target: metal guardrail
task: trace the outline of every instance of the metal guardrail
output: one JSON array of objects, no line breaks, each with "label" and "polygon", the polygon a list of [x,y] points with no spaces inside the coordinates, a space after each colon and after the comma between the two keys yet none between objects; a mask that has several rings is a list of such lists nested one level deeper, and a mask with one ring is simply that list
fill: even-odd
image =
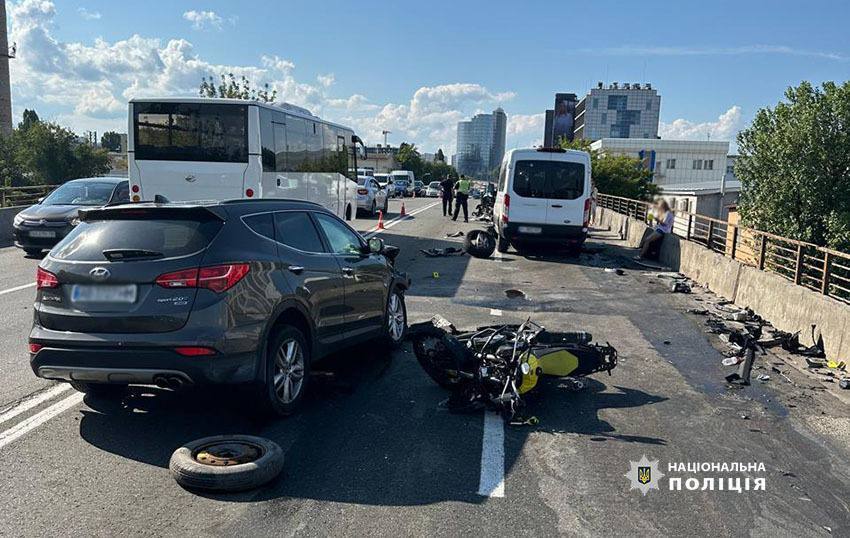
[{"label": "metal guardrail", "polygon": [[[850,302],[850,254],[809,243],[783,237],[720,220],[684,211],[675,211],[673,233],[681,238],[701,244],[712,250],[746,265],[779,275],[796,284],[845,302]],[[597,206],[646,222],[651,210],[651,203],[609,195],[599,194],[597,198]]]},{"label": "metal guardrail", "polygon": [[47,194],[57,186],[55,185],[39,185],[35,186],[13,187],[0,187],[0,208],[7,207],[35,204],[39,199]]}]

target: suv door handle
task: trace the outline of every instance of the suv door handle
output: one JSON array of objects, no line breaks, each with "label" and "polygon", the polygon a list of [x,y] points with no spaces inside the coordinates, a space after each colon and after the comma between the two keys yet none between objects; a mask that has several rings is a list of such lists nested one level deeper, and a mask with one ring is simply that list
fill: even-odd
[{"label": "suv door handle", "polygon": [[354,269],[350,267],[343,267],[342,270],[343,274],[350,276],[352,276],[354,273]]},{"label": "suv door handle", "polygon": [[560,208],[564,207],[560,204],[552,204],[552,206],[550,207],[556,208]]},{"label": "suv door handle", "polygon": [[291,265],[286,268],[291,272],[295,274],[300,274],[304,271],[304,267],[301,266]]}]

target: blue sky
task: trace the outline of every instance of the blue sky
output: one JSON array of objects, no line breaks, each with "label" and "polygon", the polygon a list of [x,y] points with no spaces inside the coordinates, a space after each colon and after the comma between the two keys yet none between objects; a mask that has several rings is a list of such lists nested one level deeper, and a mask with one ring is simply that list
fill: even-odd
[{"label": "blue sky", "polygon": [[428,152],[440,147],[453,152],[455,122],[474,113],[502,106],[509,115],[508,146],[529,145],[542,139],[542,111],[552,105],[554,91],[584,92],[598,81],[651,82],[662,96],[662,137],[729,139],[750,120],[758,108],[775,104],[787,86],[802,81],[845,80],[850,72],[850,1],[789,2],[784,0],[595,2],[498,1],[408,2],[298,2],[259,0],[148,1],[141,3],[87,0],[9,0],[10,39],[18,41],[18,58],[12,64],[14,113],[30,107],[77,130],[126,129],[126,99],[135,95],[193,94],[201,75],[230,69],[275,86],[284,100],[307,106],[323,116],[351,125],[370,142],[379,142],[381,128],[391,129],[390,142],[413,141]]}]

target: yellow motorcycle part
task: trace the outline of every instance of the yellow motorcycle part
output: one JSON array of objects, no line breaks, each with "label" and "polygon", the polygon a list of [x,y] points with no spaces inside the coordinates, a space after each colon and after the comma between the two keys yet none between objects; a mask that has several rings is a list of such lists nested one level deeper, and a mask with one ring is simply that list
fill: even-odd
[{"label": "yellow motorcycle part", "polygon": [[561,349],[545,354],[541,356],[537,357],[538,362],[543,374],[560,377],[568,376],[578,368],[579,364],[579,358],[575,355],[565,350]]},{"label": "yellow motorcycle part", "polygon": [[522,375],[522,382],[518,389],[520,394],[525,394],[534,388],[538,381],[538,372],[540,367],[538,358],[534,354],[527,353],[522,357],[522,361],[528,364],[530,373]]}]

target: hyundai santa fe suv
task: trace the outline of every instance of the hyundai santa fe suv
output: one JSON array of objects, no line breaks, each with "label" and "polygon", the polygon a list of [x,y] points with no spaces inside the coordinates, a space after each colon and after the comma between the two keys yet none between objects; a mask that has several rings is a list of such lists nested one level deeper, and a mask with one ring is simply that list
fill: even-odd
[{"label": "hyundai santa fe suv", "polygon": [[385,246],[380,238],[365,240],[347,224],[317,204],[291,200],[238,200],[225,202],[174,204],[141,203],[81,211],[79,225],[42,260],[37,270],[37,294],[29,343],[32,369],[38,377],[70,382],[77,390],[102,396],[117,395],[129,384],[151,384],[176,389],[192,385],[221,384],[248,384],[266,408],[283,416],[294,411],[306,392],[312,363],[334,351],[372,338],[393,346],[405,338],[407,316],[403,297],[410,280],[393,267],[398,248]]}]

